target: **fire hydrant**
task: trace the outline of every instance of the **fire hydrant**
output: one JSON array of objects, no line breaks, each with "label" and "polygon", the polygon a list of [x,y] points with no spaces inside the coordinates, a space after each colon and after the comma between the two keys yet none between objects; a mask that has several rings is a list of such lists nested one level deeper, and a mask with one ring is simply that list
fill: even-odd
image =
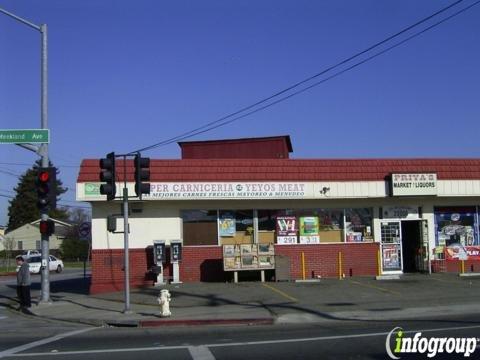
[{"label": "fire hydrant", "polygon": [[160,316],[165,317],[171,316],[171,312],[169,306],[169,304],[171,300],[171,296],[168,290],[163,288],[160,292],[158,299],[157,297],[158,302],[161,307],[161,311]]}]

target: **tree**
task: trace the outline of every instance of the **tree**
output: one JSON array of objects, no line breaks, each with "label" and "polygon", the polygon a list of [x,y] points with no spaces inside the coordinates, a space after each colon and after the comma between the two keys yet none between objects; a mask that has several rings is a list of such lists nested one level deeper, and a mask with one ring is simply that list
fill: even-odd
[{"label": "tree", "polygon": [[87,260],[88,258],[90,247],[90,239],[80,239],[79,232],[79,228],[82,223],[91,221],[91,215],[85,211],[81,208],[72,208],[69,212],[69,221],[72,225],[69,232],[66,237],[62,242],[60,248],[62,255],[64,259],[73,260]]},{"label": "tree", "polygon": [[[38,161],[20,177],[18,185],[14,189],[16,193],[15,197],[10,202],[8,210],[9,221],[7,228],[9,232],[19,227],[36,220],[40,218],[40,212],[37,206],[37,195],[35,182],[38,168],[40,165],[40,161]],[[68,219],[68,214],[65,209],[57,208],[49,211],[49,216],[59,220],[64,220]],[[57,200],[59,199],[59,196],[67,191],[62,185],[62,182],[57,178],[57,184],[56,188]]]},{"label": "tree", "polygon": [[4,237],[4,243],[3,241],[5,256],[7,270],[7,272],[10,267],[11,258],[12,258],[13,249],[14,249],[16,245],[16,241],[12,238],[7,235],[7,236]]}]

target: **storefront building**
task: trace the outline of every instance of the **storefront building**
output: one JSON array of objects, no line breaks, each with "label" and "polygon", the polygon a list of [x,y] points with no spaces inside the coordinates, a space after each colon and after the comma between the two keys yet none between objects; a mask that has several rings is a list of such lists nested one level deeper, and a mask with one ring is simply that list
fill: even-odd
[{"label": "storefront building", "polygon": [[[181,143],[182,158],[177,160],[151,160],[151,193],[139,201],[132,200],[130,216],[130,277],[132,286],[152,285],[153,243],[162,239],[168,246],[173,240],[182,242],[182,259],[179,266],[180,280],[184,282],[215,281],[232,281],[236,272],[241,278],[258,276],[257,270],[265,270],[267,279],[292,280],[305,278],[363,276],[438,271],[480,271],[479,207],[480,203],[480,159],[354,159],[350,160],[288,159],[292,149],[289,136]],[[107,232],[107,216],[121,212],[118,200],[108,202],[99,192],[100,178],[99,160],[87,159],[82,162],[77,184],[77,200],[92,202],[92,293],[120,290],[123,286],[123,235]],[[133,193],[133,163],[126,161],[129,192]],[[121,193],[122,171],[118,171],[117,195]],[[173,271],[167,260],[163,273],[167,278]],[[123,228],[122,219],[117,219],[117,227]],[[123,162],[119,162],[117,168],[123,168]]]}]

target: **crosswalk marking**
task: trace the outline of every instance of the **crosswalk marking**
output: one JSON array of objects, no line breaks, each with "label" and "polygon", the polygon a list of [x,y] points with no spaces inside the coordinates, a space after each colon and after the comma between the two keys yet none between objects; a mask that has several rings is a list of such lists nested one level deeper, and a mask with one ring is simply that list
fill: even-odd
[{"label": "crosswalk marking", "polygon": [[192,357],[193,360],[215,360],[215,358],[211,352],[208,348],[208,347],[202,345],[200,346],[189,346],[188,349],[189,352]]}]

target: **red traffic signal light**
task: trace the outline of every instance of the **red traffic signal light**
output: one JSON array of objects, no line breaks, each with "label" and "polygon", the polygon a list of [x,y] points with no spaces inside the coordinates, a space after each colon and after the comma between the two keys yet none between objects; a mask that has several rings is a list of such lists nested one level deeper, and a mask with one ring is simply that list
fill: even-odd
[{"label": "red traffic signal light", "polygon": [[37,205],[40,210],[45,210],[54,209],[56,206],[56,167],[47,167],[45,168],[39,168],[37,173],[36,184],[37,194],[38,200]]},{"label": "red traffic signal light", "polygon": [[49,181],[50,177],[49,171],[45,171],[43,170],[39,172],[38,177],[39,181],[44,182],[42,183],[47,183]]},{"label": "red traffic signal light", "polygon": [[44,220],[40,221],[39,226],[40,233],[43,235],[51,236],[54,233],[55,229],[55,224],[53,220],[49,219],[50,220]]}]

